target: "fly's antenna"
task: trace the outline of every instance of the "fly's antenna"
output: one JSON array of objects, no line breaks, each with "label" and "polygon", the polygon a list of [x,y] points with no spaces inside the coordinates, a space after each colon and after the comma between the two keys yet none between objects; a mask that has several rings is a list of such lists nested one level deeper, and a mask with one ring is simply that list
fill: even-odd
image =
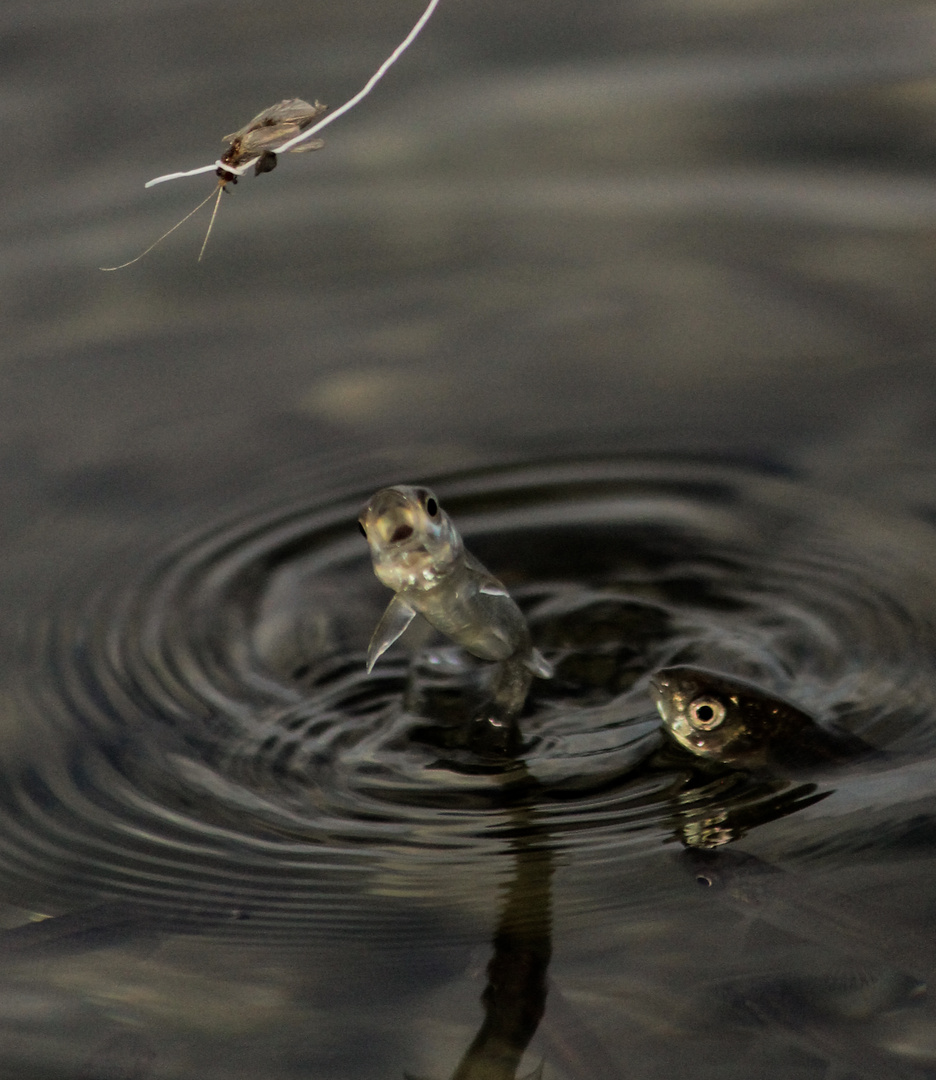
[{"label": "fly's antenna", "polygon": [[[124,263],[117,266],[98,268],[103,271],[115,271],[129,266],[137,262],[156,247],[167,237],[187,221],[215,196],[214,190],[193,209],[136,257]],[[206,246],[218,207],[218,202],[223,191],[225,181],[219,181],[217,188],[217,199],[206,236],[199,257],[199,262]]]},{"label": "fly's antenna", "polygon": [[[221,197],[224,191],[225,181],[221,180],[218,184],[217,195],[203,243],[199,253],[197,261],[201,261],[207,245],[219,207]],[[204,201],[199,207],[204,204]]]}]

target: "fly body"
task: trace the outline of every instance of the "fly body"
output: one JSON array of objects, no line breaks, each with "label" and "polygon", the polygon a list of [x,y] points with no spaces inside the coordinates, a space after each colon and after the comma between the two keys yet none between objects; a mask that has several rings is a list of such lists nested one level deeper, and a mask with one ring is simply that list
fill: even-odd
[{"label": "fly body", "polygon": [[[316,102],[312,105],[302,99],[295,98],[284,100],[264,110],[238,131],[223,137],[230,147],[219,159],[218,176],[226,182],[236,182],[236,176],[253,163],[255,175],[274,170],[276,163],[276,151],[285,143],[310,126],[315,119],[327,111],[328,106]],[[294,153],[307,152],[321,148],[325,143],[322,139],[304,141],[288,151]]]}]

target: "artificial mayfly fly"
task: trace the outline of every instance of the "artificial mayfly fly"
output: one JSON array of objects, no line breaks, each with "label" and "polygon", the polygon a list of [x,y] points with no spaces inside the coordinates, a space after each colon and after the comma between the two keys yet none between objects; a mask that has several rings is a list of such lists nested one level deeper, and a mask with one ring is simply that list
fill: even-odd
[{"label": "artificial mayfly fly", "polygon": [[[277,162],[276,152],[288,141],[308,127],[313,120],[327,111],[327,106],[317,101],[312,105],[300,98],[286,99],[264,110],[238,131],[224,137],[224,141],[229,143],[229,148],[220,158],[216,172],[222,184],[230,182],[236,183],[237,177],[253,164],[255,175],[274,170]],[[300,153],[319,149],[325,144],[323,139],[304,141],[287,152]]]},{"label": "artificial mayfly fly", "polygon": [[193,210],[137,257],[123,264],[102,269],[117,270],[137,262],[214,197],[215,204],[199,257],[199,262],[204,253],[217,211],[221,195],[227,184],[233,183],[253,165],[256,175],[275,169],[277,154],[289,152],[302,152],[320,148],[323,142],[311,139],[319,130],[348,112],[364,99],[418,36],[440,1],[430,0],[423,13],[403,40],[367,81],[360,91],[328,115],[318,119],[327,107],[317,102],[313,105],[299,99],[288,99],[263,111],[243,128],[225,138],[230,148],[214,163],[194,169],[163,175],[147,182],[146,187],[151,187],[166,181],[212,172],[218,176],[218,186]]},{"label": "artificial mayfly fly", "polygon": [[[213,169],[218,178],[216,188],[191,211],[139,255],[120,266],[101,268],[105,270],[116,270],[134,264],[184,223],[214,197],[215,203],[198,260],[202,259],[214,222],[222,194],[228,184],[236,184],[239,177],[253,166],[255,175],[272,171],[277,165],[277,152],[281,152],[283,145],[301,133],[329,108],[317,101],[313,104],[297,98],[284,100],[264,110],[238,131],[223,137],[229,146],[216,163],[191,172],[206,172]],[[287,152],[301,153],[319,149],[325,144],[323,139],[310,139],[290,147]],[[191,173],[182,173],[156,178],[151,184]]]}]

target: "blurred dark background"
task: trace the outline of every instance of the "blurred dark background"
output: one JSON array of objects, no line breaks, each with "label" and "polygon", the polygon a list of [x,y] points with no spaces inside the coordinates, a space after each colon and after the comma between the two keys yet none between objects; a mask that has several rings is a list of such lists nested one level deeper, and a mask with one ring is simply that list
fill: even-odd
[{"label": "blurred dark background", "polygon": [[223,203],[204,261],[197,263],[208,207],[132,268],[100,272],[135,255],[210,191],[210,174],[144,190],[147,178],[208,163],[224,148],[220,137],[283,97],[317,98],[335,107],[354,94],[420,15],[422,3],[171,0],[9,0],[3,5],[0,98],[9,153],[3,175],[2,379],[0,389],[4,557],[15,589],[145,534],[167,534],[227,507],[309,490],[339,472],[351,483],[410,478],[497,459],[614,451],[701,452],[775,464],[842,491],[925,510],[936,503],[936,407],[932,375],[936,202],[936,7],[926,3],[769,0],[539,1],[444,0],[424,34],[365,103],[327,129],[322,152],[284,158],[274,175],[245,178]]},{"label": "blurred dark background", "polygon": [[284,158],[274,174],[247,178],[225,197],[204,261],[196,262],[209,207],[139,263],[111,274],[97,269],[132,258],[211,190],[210,174],[144,190],[147,178],[208,163],[224,148],[220,137],[284,96],[339,104],[354,94],[420,15],[422,3],[165,0],[11,0],[3,5],[0,98],[9,151],[4,177],[0,476],[6,603],[14,611],[86,567],[107,567],[112,550],[157,544],[226,513],[337,487],[350,491],[505,459],[613,452],[705,453],[777,467],[892,510],[936,508],[936,402],[932,374],[936,254],[936,10],[931,3],[691,0],[585,4],[444,0],[424,34],[365,102],[326,130],[322,152]]}]

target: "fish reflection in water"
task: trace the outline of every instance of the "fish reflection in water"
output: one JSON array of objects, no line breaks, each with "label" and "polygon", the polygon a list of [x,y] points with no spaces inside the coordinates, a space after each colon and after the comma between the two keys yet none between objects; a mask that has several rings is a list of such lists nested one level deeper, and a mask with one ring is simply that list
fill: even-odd
[{"label": "fish reflection in water", "polygon": [[[522,834],[515,846],[515,868],[506,890],[502,909],[493,937],[493,953],[487,968],[488,982],[481,998],[485,1014],[483,1023],[453,1074],[453,1080],[513,1080],[521,1060],[544,1014],[547,992],[547,971],[551,955],[551,881],[554,868],[551,853],[541,840]],[[530,815],[526,810],[520,810],[511,816],[517,828],[529,830]]]},{"label": "fish reflection in water", "polygon": [[[559,1067],[563,1074],[585,1080],[624,1080],[617,1062],[548,973],[552,952],[552,883],[556,865],[549,838],[537,821],[537,810],[521,785],[517,801],[507,812],[506,821],[514,838],[511,845],[512,871],[503,888],[501,906],[492,937],[491,956],[487,966],[487,982],[481,997],[484,1014],[483,1022],[452,1073],[451,1080],[540,1080],[546,1067]],[[533,1038],[537,1034],[545,1057],[532,1069],[518,1077],[518,1070]],[[526,765],[515,761],[512,770],[526,773]],[[541,1027],[549,1002],[548,1022]],[[418,1080],[411,1073],[404,1073],[408,1080]]]},{"label": "fish reflection in water", "polygon": [[491,692],[494,725],[509,725],[524,704],[532,677],[551,678],[553,669],[533,645],[526,619],[504,585],[467,551],[456,528],[429,488],[399,485],[382,489],[372,497],[358,523],[369,545],[376,577],[395,593],[372,636],[367,657],[368,672],[384,652],[403,634],[417,614],[474,656],[498,663]]},{"label": "fish reflection in water", "polygon": [[768,694],[752,683],[700,668],[677,666],[657,671],[650,680],[651,693],[666,729],[679,744],[699,756],[741,769],[797,769],[819,767],[877,753],[870,745],[851,733],[824,728],[805,712],[780,697]]},{"label": "fish reflection in water", "polygon": [[677,836],[683,844],[692,849],[719,849],[742,838],[751,830],[765,824],[796,813],[827,798],[833,792],[828,789],[822,790],[816,783],[792,784],[789,780],[763,776],[746,797],[739,795],[724,805],[706,805],[700,808],[676,804],[674,818]]}]

